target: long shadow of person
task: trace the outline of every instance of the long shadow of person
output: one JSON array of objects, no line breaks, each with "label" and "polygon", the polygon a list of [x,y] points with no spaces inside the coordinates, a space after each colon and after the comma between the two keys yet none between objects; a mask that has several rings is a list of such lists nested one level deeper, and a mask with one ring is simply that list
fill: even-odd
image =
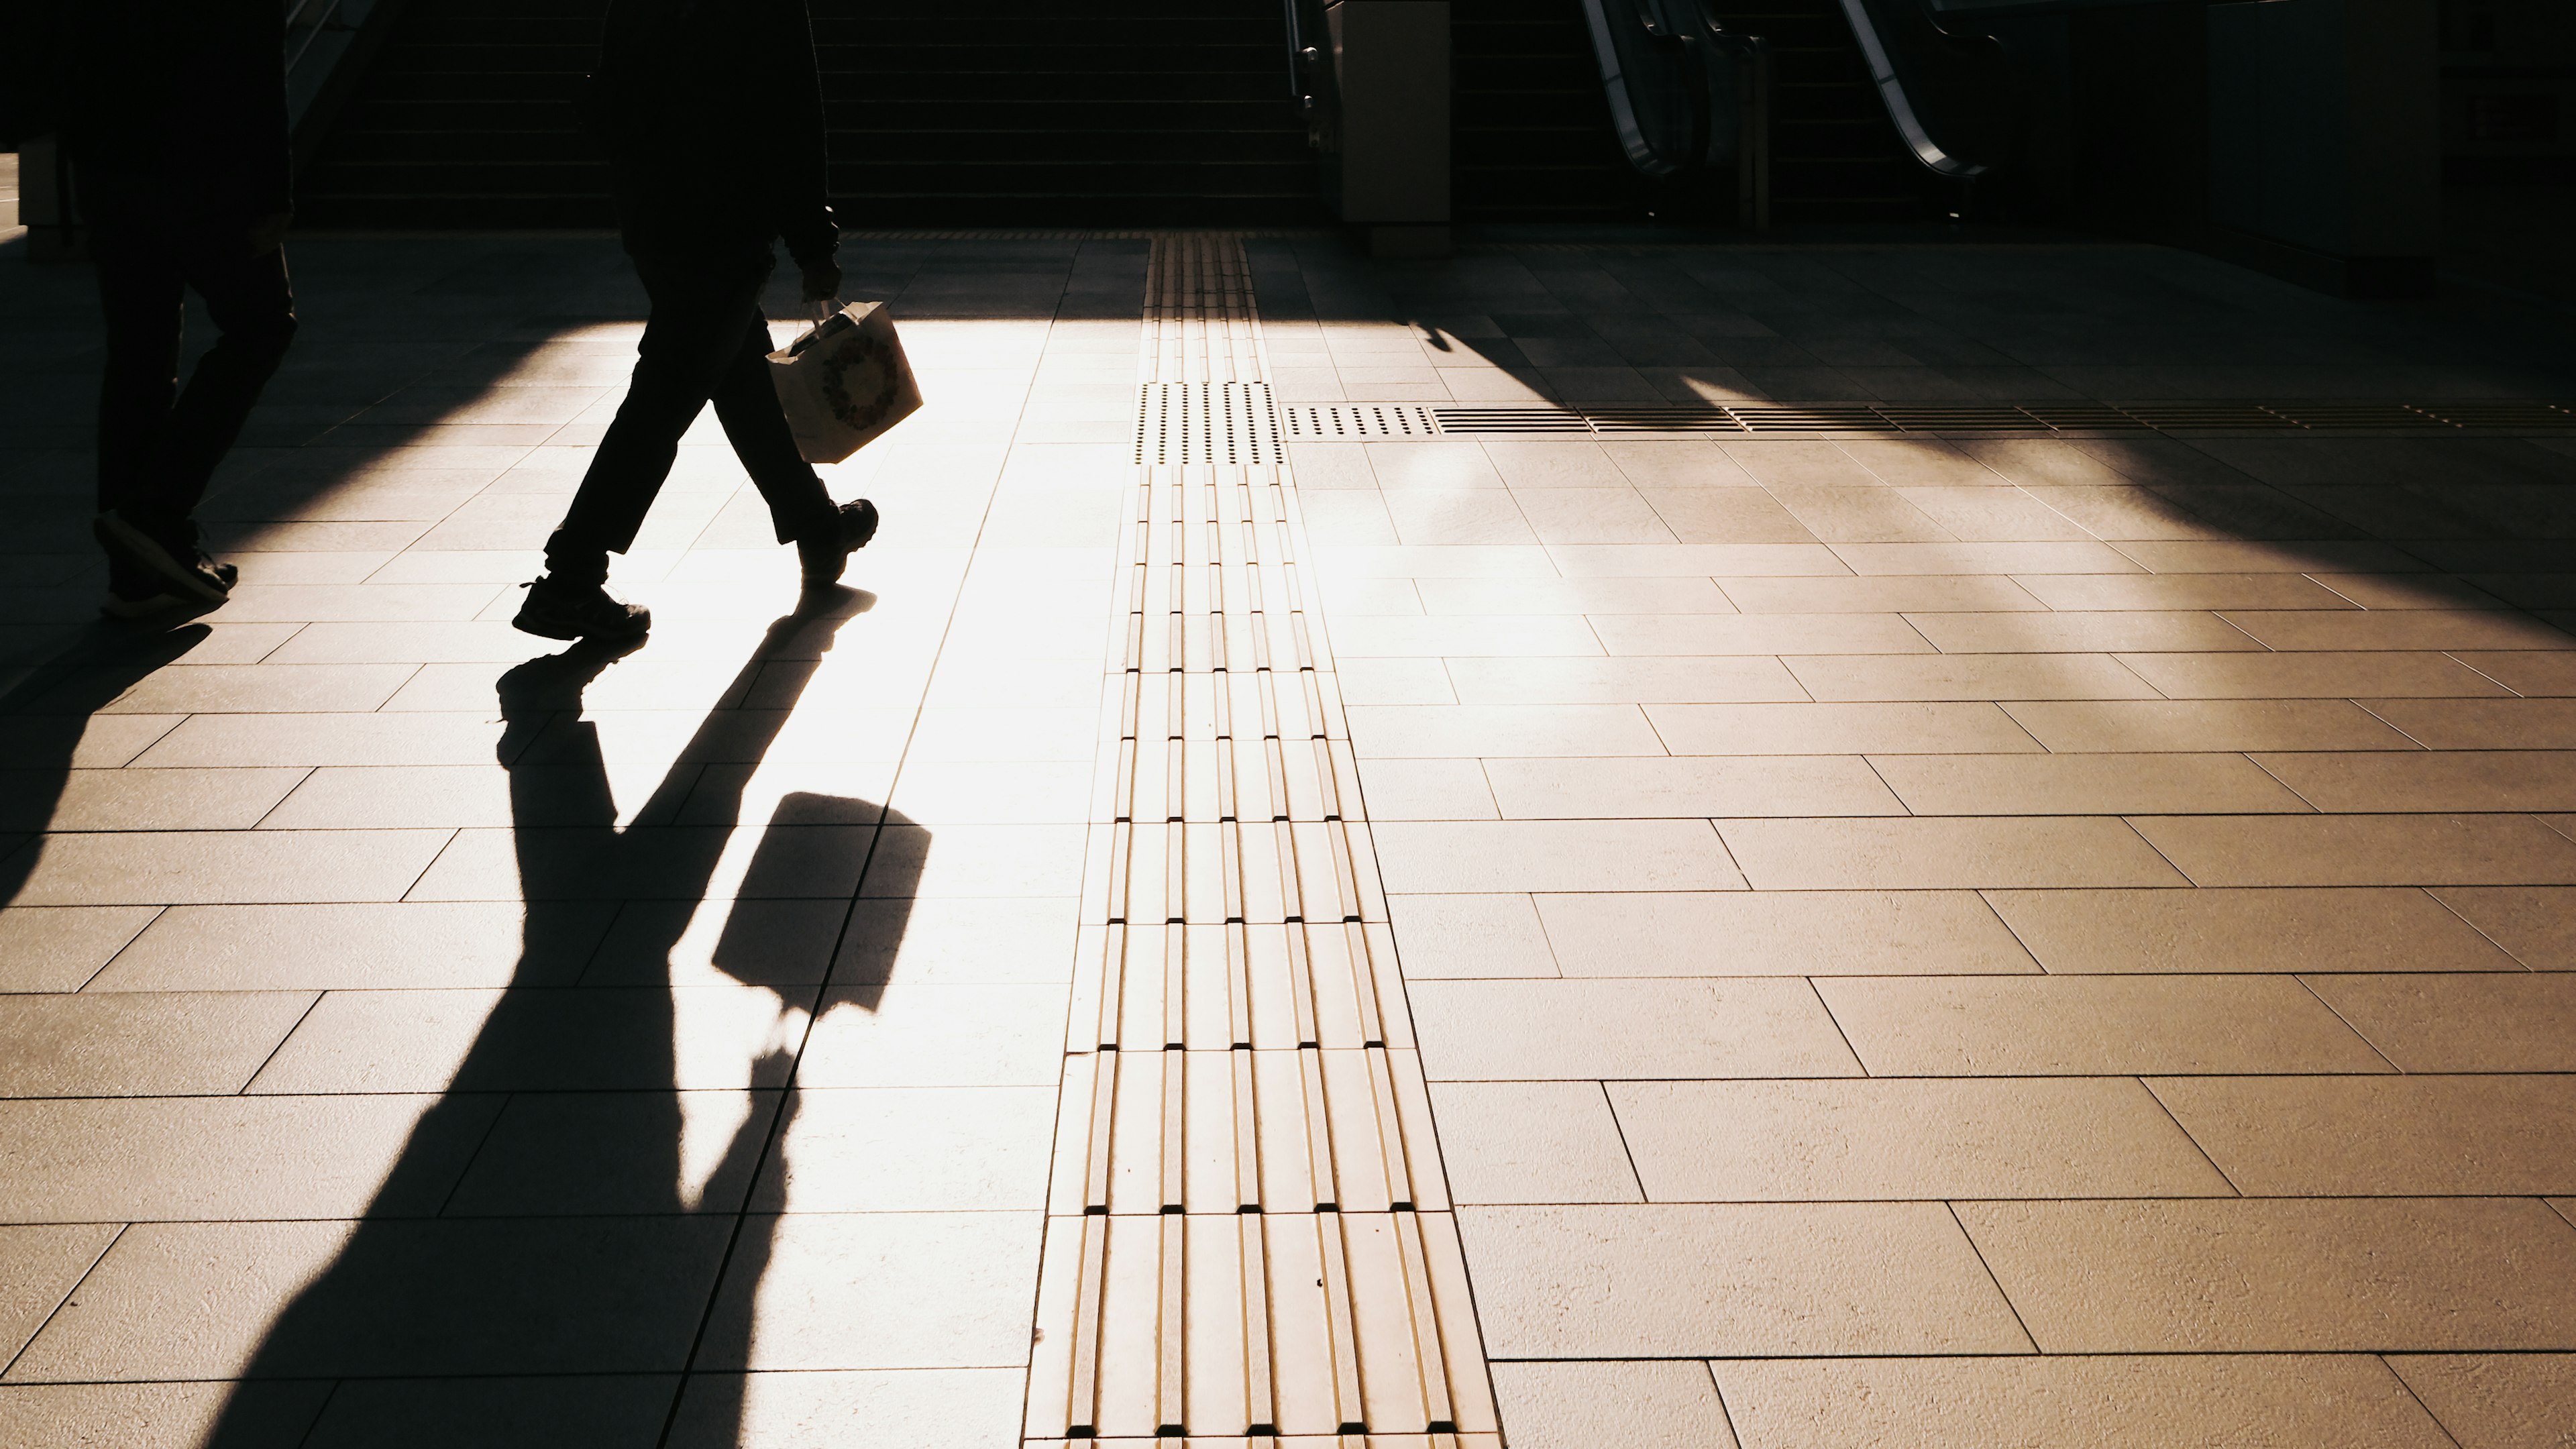
[{"label": "long shadow of person", "polygon": [[[274,1445],[655,1446],[667,1437],[688,1367],[746,1364],[750,1325],[712,1312],[720,1285],[735,1300],[767,1265],[777,1215],[745,1212],[757,1179],[779,1174],[794,1062],[881,825],[907,823],[870,801],[794,792],[779,800],[730,900],[722,900],[747,784],[786,726],[808,672],[791,657],[829,646],[840,620],[798,615],[777,621],[623,830],[595,724],[573,712],[618,651],[583,645],[512,668],[498,684],[507,739],[530,741],[509,758],[513,854],[527,914],[511,986],[497,993],[386,993],[451,998],[487,1013],[442,1096],[422,1117],[360,1223],[302,1225],[327,1264],[270,1327],[208,1443],[226,1449]],[[911,898],[920,859],[907,850],[885,860],[904,880],[869,877],[870,892]],[[400,1055],[400,1004],[375,1018],[369,1052]],[[773,708],[735,708],[774,667],[790,684]],[[691,921],[711,909],[726,921],[711,952],[690,952]],[[691,1444],[735,1444],[740,1424],[713,1424],[693,1410]],[[594,926],[600,901],[622,902],[604,941]],[[875,987],[834,997],[872,1010]]]}]

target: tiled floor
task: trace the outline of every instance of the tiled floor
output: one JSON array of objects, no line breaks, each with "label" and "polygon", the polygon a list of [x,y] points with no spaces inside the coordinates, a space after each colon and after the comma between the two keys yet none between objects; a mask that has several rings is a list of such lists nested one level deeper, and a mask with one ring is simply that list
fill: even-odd
[{"label": "tiled floor", "polygon": [[[1182,1177],[1102,1185],[1102,1231],[1295,1259],[1286,1234],[1447,1294],[1442,1242],[1462,1244],[1473,1331],[1437,1311],[1456,1364],[1480,1341],[1511,1446],[2566,1445],[2576,1408],[2576,590],[2576,441],[2486,433],[2456,436],[1473,438],[1292,445],[1285,469],[1182,474],[1256,503],[1304,581],[1318,759],[1352,761],[1358,790],[1331,822],[1281,807],[1291,877],[1334,823],[1356,858],[1336,972],[1378,978],[1382,1026],[1171,1021],[1120,1075],[1306,1059],[1326,1153],[1397,1141],[1422,1201],[1266,1212],[1268,1247]],[[711,429],[693,440],[621,579],[661,621],[637,653],[548,652],[504,622],[628,367],[639,300],[611,242],[534,238],[299,243],[304,334],[208,507],[245,579],[224,610],[156,630],[96,628],[84,498],[94,324],[81,273],[0,262],[0,483],[12,520],[0,688],[0,1443],[992,1446],[1041,1435],[1091,1212],[1065,1154],[1086,1136],[1104,903],[1100,762],[1139,731],[1114,709],[1142,519],[1169,524],[1128,447],[1139,381],[1213,376],[1139,358],[1147,240],[853,240],[854,291],[894,299],[932,408],[831,476],[889,517],[840,599],[804,618],[754,497]],[[2334,303],[2192,257],[2132,248],[1488,249],[1444,263],[1359,264],[1323,239],[1249,240],[1259,343],[1232,360],[1290,402],[2576,397],[2576,322],[2481,294],[2406,306]],[[1148,1277],[1110,1280],[1105,1322],[1208,1374],[1198,1299],[1158,1307]],[[1174,935],[1286,921],[1286,883],[1232,911],[1169,910]],[[1388,1390],[1283,1349],[1276,1369],[1375,1407]],[[1403,1301],[1354,1316],[1366,1372]]]}]

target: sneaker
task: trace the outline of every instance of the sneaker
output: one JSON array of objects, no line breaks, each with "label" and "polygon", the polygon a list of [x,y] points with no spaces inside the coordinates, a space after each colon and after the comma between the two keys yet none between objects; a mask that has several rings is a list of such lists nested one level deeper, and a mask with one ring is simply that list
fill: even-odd
[{"label": "sneaker", "polygon": [[542,637],[561,640],[590,639],[617,641],[641,639],[649,630],[652,618],[647,608],[617,600],[601,586],[585,588],[554,583],[550,574],[527,586],[527,597],[512,622],[518,630]]},{"label": "sneaker", "polygon": [[839,582],[851,553],[868,544],[879,524],[878,512],[870,500],[860,499],[838,507],[831,529],[797,541],[805,590],[823,589]]},{"label": "sneaker", "polygon": [[112,559],[144,574],[181,599],[202,603],[221,603],[227,596],[238,573],[228,565],[215,565],[191,539],[183,545],[156,537],[112,509],[99,515],[94,522],[93,534]]}]

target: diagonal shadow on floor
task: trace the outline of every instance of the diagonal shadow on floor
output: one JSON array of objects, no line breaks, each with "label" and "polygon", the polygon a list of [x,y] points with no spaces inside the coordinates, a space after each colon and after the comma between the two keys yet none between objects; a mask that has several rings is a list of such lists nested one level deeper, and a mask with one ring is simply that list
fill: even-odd
[{"label": "diagonal shadow on floor", "polygon": [[[268,1331],[208,1444],[228,1449],[279,1444],[652,1445],[667,1438],[691,1364],[736,1368],[749,1361],[753,1295],[767,1262],[776,1214],[745,1214],[757,1180],[778,1173],[797,1055],[829,981],[785,979],[765,947],[776,921],[743,905],[790,905],[845,921],[880,827],[911,823],[872,802],[797,793],[784,796],[760,838],[711,959],[726,983],[674,986],[670,955],[718,874],[732,828],[668,822],[734,819],[747,778],[789,720],[796,699],[757,712],[732,709],[784,645],[827,648],[840,619],[791,616],[775,623],[641,810],[621,831],[595,726],[567,713],[619,652],[585,644],[511,668],[498,682],[525,924],[521,957],[439,1102],[422,1117],[362,1222],[275,1225],[325,1266]],[[417,993],[341,993],[368,1022],[369,1042],[399,1041]],[[870,894],[909,901],[924,856],[907,850],[869,879]],[[689,1405],[688,1443],[732,1445],[737,1432],[707,1401]],[[882,981],[840,989],[833,1002],[874,1011]],[[745,1044],[747,1060],[713,1061],[723,1045]],[[735,768],[701,772],[711,754]]]}]

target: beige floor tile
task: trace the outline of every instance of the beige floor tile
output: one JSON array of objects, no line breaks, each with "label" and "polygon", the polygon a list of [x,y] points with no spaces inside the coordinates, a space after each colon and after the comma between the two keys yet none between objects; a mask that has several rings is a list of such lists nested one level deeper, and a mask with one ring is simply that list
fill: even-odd
[{"label": "beige floor tile", "polygon": [[1897,814],[1904,810],[1866,761],[1851,756],[1776,756],[1747,759],[1694,756],[1616,759],[1494,759],[1485,768],[1503,819],[1643,818],[1737,816],[1834,816]]},{"label": "beige floor tile", "polygon": [[[1736,608],[1712,580],[1705,578],[1611,578],[1607,579],[1424,579],[1417,583],[1422,609],[1432,615],[1635,614],[1729,614]],[[1372,613],[1400,611],[1348,608],[1335,599],[1335,639],[1340,637],[1344,613]]]},{"label": "beige floor tile", "polygon": [[76,769],[57,775],[48,772],[0,789],[0,825],[15,829],[63,831],[240,830],[256,825],[306,774],[299,768],[273,769]]},{"label": "beige floor tile", "polygon": [[2241,1192],[2260,1197],[2562,1194],[2576,1187],[2576,1076],[2406,1076],[2391,1077],[2171,1078],[2150,1083],[2167,1109]]},{"label": "beige floor tile", "polygon": [[1896,655],[1931,652],[1931,646],[1903,619],[1894,615],[1841,613],[1812,615],[1774,614],[1706,615],[1619,615],[1595,617],[1590,623],[1611,655]]},{"label": "beige floor tile", "polygon": [[1508,491],[1495,489],[1410,489],[1385,493],[1383,502],[1396,530],[1396,541],[1409,545],[1501,545],[1543,542],[1533,531]]},{"label": "beige floor tile", "polygon": [[2384,1366],[2369,1357],[2348,1355],[2095,1356],[1718,1362],[1713,1370],[1748,1445],[1766,1449],[1943,1449],[1972,1443],[2013,1445],[2020,1449],[2163,1449],[2182,1444],[2337,1445],[2352,1449],[2452,1449],[2441,1430]]},{"label": "beige floor tile", "polygon": [[1062,986],[946,985],[896,980],[879,985],[838,986],[826,997],[798,1064],[797,1083],[806,1088],[1054,1086],[1060,1075],[1067,993]]},{"label": "beige floor tile", "polygon": [[1944,653],[2062,653],[2092,651],[2252,651],[2262,647],[2215,614],[2205,612],[2129,611],[2034,613],[1932,613],[1908,620]]},{"label": "beige floor tile", "polygon": [[2463,664],[2433,652],[2354,652],[2295,654],[2123,654],[2120,660],[2167,697],[2182,699],[2266,699],[2425,696],[2456,697],[2492,696],[2500,692],[2492,682]]},{"label": "beige floor tile", "polygon": [[2149,754],[1999,755],[1890,755],[1870,762],[1907,808],[1920,815],[2089,814],[2217,812],[2308,812],[2309,806],[2270,775],[2238,754]]},{"label": "beige floor tile", "polygon": [[1816,535],[1768,491],[1757,487],[1728,487],[1697,485],[1674,487],[1640,485],[1640,494],[1654,510],[1674,541],[1686,544],[1814,544]]},{"label": "beige floor tile", "polygon": [[[918,826],[878,831],[858,824],[722,827],[647,826],[618,833],[615,851],[602,850],[603,834],[598,828],[463,829],[407,894],[413,901],[487,901],[676,900],[847,896],[870,857],[870,841],[879,837],[878,859],[885,859],[899,834],[912,846],[907,868],[918,870]],[[972,832],[1046,827],[943,826],[943,841]]]},{"label": "beige floor tile", "polygon": [[2554,1449],[2565,1442],[2567,1424],[2576,1423],[2576,1354],[2519,1354],[2507,1355],[2391,1356],[2388,1364],[2441,1423],[2459,1449]]},{"label": "beige floor tile", "polygon": [[2117,751],[2410,750],[2415,744],[2349,700],[2127,701],[2016,701],[2004,706],[2012,718],[2051,751]]},{"label": "beige floor tile", "polygon": [[751,1183],[753,1150],[770,1141],[782,1093],[775,1090],[661,1090],[511,1093],[439,1212],[448,1219],[741,1212]]},{"label": "beige floor tile", "polygon": [[1725,820],[1718,827],[1735,859],[1756,890],[1907,889],[2181,885],[2187,882],[2119,819],[2061,819]]},{"label": "beige floor tile", "polygon": [[0,997],[0,1097],[98,1097],[239,1092],[315,1001],[309,992],[34,995]]},{"label": "beige floor tile", "polygon": [[[402,664],[269,665],[259,664],[215,665],[180,664],[160,669],[106,707],[106,712],[143,714],[369,712],[384,706],[414,673],[414,667]],[[491,686],[487,675],[482,692],[488,701]]]},{"label": "beige floor tile", "polygon": [[2431,750],[2531,749],[2576,749],[2576,699],[2546,698],[2510,699],[2406,699],[2365,701],[2366,708]]},{"label": "beige floor tile", "polygon": [[1758,486],[1757,481],[1715,443],[1698,441],[1603,442],[1600,448],[1629,481],[1640,487],[1703,487]]},{"label": "beige floor tile", "polygon": [[2570,656],[2562,645],[2550,651],[2494,652],[2462,652],[2458,656],[2461,662],[2523,696],[2576,697],[2576,656]]},{"label": "beige floor tile", "polygon": [[1344,616],[1333,619],[1330,636],[1336,656],[1350,658],[1458,656],[1542,657],[1594,655],[1604,651],[1592,627],[1579,616],[1535,614],[1487,616]]},{"label": "beige floor tile", "polygon": [[2311,988],[2402,1070],[2413,1072],[2576,1072],[2576,978],[2561,974],[2504,973],[2423,978],[2386,975],[2323,975],[2306,978]]},{"label": "beige floor tile", "polygon": [[2009,481],[1952,444],[1933,440],[1911,438],[1903,440],[1843,439],[1834,446],[1890,485],[1995,487],[2007,485]]},{"label": "beige floor tile", "polygon": [[1350,706],[1346,711],[1355,752],[1362,760],[1507,756],[1664,755],[1664,746],[1637,706],[1626,704],[1468,704],[1412,706]]},{"label": "beige floor tile", "polygon": [[2498,611],[2418,609],[2353,611],[2229,612],[2227,620],[2275,650],[2576,650],[2576,638],[2524,614]]},{"label": "beige floor tile", "polygon": [[1647,715],[1668,748],[1677,755],[1770,755],[2035,752],[2042,747],[1995,704],[1983,702],[1746,703],[1648,703]]},{"label": "beige floor tile", "polygon": [[1444,1082],[1431,1090],[1452,1200],[1462,1203],[1631,1203],[1643,1200],[1616,1120],[1597,1082]]},{"label": "beige floor tile", "polygon": [[[1076,895],[1080,890],[1086,829],[1076,824],[946,825],[935,831],[910,825],[888,825],[869,859],[859,894],[868,898],[933,897],[1017,898]],[[828,891],[781,890],[780,894],[832,894]]]},{"label": "beige floor tile", "polygon": [[2123,664],[2125,658],[2150,657],[2095,654],[2006,654],[1815,656],[1784,660],[1801,684],[1821,701],[2053,700],[2153,699],[2157,692]]},{"label": "beige floor tile", "polygon": [[1545,554],[1565,577],[1591,578],[1697,576],[1844,576],[1853,572],[1824,544],[1789,542],[1573,545],[1548,545]]},{"label": "beige floor tile", "polygon": [[831,975],[840,984],[895,981],[918,984],[963,985],[1030,985],[1063,983],[1070,977],[1080,914],[1077,897],[909,899],[900,897],[860,900],[850,910]]},{"label": "beige floor tile", "polygon": [[1443,820],[1499,818],[1483,763],[1477,759],[1437,760],[1408,758],[1402,762],[1362,771],[1368,816],[1378,820]]},{"label": "beige floor tile", "polygon": [[2228,1195],[2230,1188],[2145,1089],[2132,1080],[2094,1080],[1613,1083],[1609,1089],[1622,1136],[1649,1199],[1660,1202],[1742,1202]]},{"label": "beige floor tile", "polygon": [[120,1449],[194,1449],[210,1440],[219,1421],[237,1425],[245,1439],[301,1444],[335,1386],[327,1382],[210,1382],[105,1384],[0,1385],[0,1441],[43,1446],[78,1445],[112,1426]]},{"label": "beige floor tile", "polygon": [[1511,487],[1511,498],[1543,544],[1639,543],[1650,544],[1680,542],[1645,499],[1614,474],[1607,486],[1561,487]]},{"label": "beige floor tile", "polygon": [[1437,1081],[1575,1080],[1611,1078],[1859,1075],[1859,1069],[1811,989],[1798,980],[1774,978],[1726,981],[1421,981],[1413,984],[1411,999],[1425,1072]]},{"label": "beige floor tile", "polygon": [[2576,970],[2576,889],[2549,887],[2462,887],[2438,890],[2432,894],[2527,967],[2536,970]]},{"label": "beige floor tile", "polygon": [[187,719],[135,759],[146,767],[198,767],[360,765],[491,765],[499,754],[504,762],[528,736],[512,734],[487,710],[478,714],[199,715]]},{"label": "beige floor tile", "polygon": [[879,1449],[973,1449],[1009,1442],[1018,1431],[1028,1375],[1017,1369],[908,1369],[868,1371],[807,1371],[693,1375],[679,1402],[667,1442],[673,1449]]},{"label": "beige floor tile", "polygon": [[2271,542],[2245,539],[2146,541],[2122,544],[2122,551],[2157,574],[2280,572],[2298,574],[2352,572],[2427,572],[2425,564],[2391,545],[2372,541],[2327,541]]},{"label": "beige floor tile", "polygon": [[543,1443],[619,1449],[656,1442],[680,1382],[677,1373],[489,1378],[415,1378],[344,1380],[335,1385],[319,1419],[300,1442],[304,1449],[408,1449],[417,1444],[470,1443],[502,1449]]},{"label": "beige floor tile", "polygon": [[1479,440],[1494,468],[1506,484],[1516,489],[1627,489],[1629,481],[1600,444],[1587,440],[1561,440],[1530,438],[1491,438]]},{"label": "beige floor tile", "polygon": [[2136,562],[2105,544],[2094,542],[1955,542],[1951,543],[1857,542],[1836,544],[1834,551],[1855,573],[1870,575],[1955,574],[2039,575],[2048,574],[2130,574],[2144,571]]},{"label": "beige floor tile", "polygon": [[1742,879],[1715,831],[1703,820],[1593,820],[1585,821],[1385,822],[1373,831],[1386,890],[1393,894],[1479,892],[1708,890],[1741,888]]},{"label": "beige floor tile", "polygon": [[2319,810],[2333,812],[2475,811],[2480,812],[2576,810],[2576,751],[2483,750],[2471,752],[2444,751],[2258,755],[2255,761]]},{"label": "beige floor tile", "polygon": [[2576,1229],[2531,1200],[2346,1199],[2241,1201],[1962,1203],[1956,1212],[2041,1349],[2050,1353],[2396,1351],[2563,1348],[2576,1341]]},{"label": "beige floor tile", "polygon": [[1547,933],[1529,896],[1516,894],[1398,895],[1389,899],[1390,911],[1402,957],[1403,975],[1410,980],[1511,977],[1551,977],[1559,974]]},{"label": "beige floor tile", "polygon": [[1360,658],[1336,660],[1336,673],[1345,705],[1397,705],[1446,704],[1459,702],[1441,659]]},{"label": "beige floor tile", "polygon": [[[256,823],[269,829],[429,828],[579,822],[598,810],[596,771],[557,767],[549,774],[538,766],[511,773],[490,762],[480,765],[334,766],[311,771],[287,798]],[[657,780],[633,780],[622,794],[638,804]],[[550,805],[571,818],[551,820],[539,812]],[[645,771],[631,769],[621,772],[633,778]]]},{"label": "beige floor tile", "polygon": [[2019,489],[1975,483],[1963,486],[1905,486],[1900,491],[1905,498],[1955,536],[1967,541],[2051,541],[2090,540],[2093,535],[2039,497]]},{"label": "beige floor tile", "polygon": [[1973,893],[1961,891],[1758,891],[1744,892],[1547,895],[1536,900],[1559,970],[1568,977],[2031,973],[2037,969],[2012,934]]},{"label": "beige floor tile", "polygon": [[1089,818],[1093,771],[1088,761],[1007,762],[999,760],[967,761],[907,761],[889,801],[892,809],[924,825],[1080,822]]},{"label": "beige floor tile", "polygon": [[2511,970],[2514,962],[2492,942],[2422,891],[2411,888],[2299,889],[2264,888],[2188,890],[1992,891],[1986,899],[2050,973],[2390,972]]},{"label": "beige floor tile", "polygon": [[2506,815],[2335,815],[2300,817],[2140,817],[2131,823],[2197,885],[2502,885],[2576,883],[2576,845],[2531,817]]},{"label": "beige floor tile", "polygon": [[1516,1449],[1591,1449],[1614,1444],[1626,1449],[1739,1449],[1707,1367],[1697,1362],[1623,1361],[1511,1362],[1492,1367],[1500,1417]]},{"label": "beige floor tile", "polygon": [[21,905],[226,905],[303,900],[399,900],[449,841],[446,830],[126,830],[112,835],[46,835],[17,898]]},{"label": "beige floor tile", "polygon": [[[59,1307],[113,1241],[120,1229],[115,1223],[92,1222],[55,1225],[0,1225],[0,1355],[14,1358]],[[0,1427],[8,1423],[6,1407],[0,1407]]]},{"label": "beige floor tile", "polygon": [[1711,703],[1807,700],[1806,691],[1777,659],[1754,656],[1694,658],[1663,657],[1510,659],[1462,658],[1447,662],[1447,675],[1460,701],[1471,704]]},{"label": "beige floor tile", "polygon": [[1858,461],[1857,457],[1827,442],[1763,441],[1729,442],[1719,445],[1728,458],[1764,485],[1855,486],[1881,482],[1880,477]]},{"label": "beige floor tile", "polygon": [[1805,1204],[1797,1205],[1648,1205],[1468,1208],[1458,1214],[1488,1353],[1498,1359],[2029,1351],[2027,1340],[1947,1210],[1937,1204]]},{"label": "beige floor tile", "polygon": [[1720,581],[1727,595],[1743,612],[1806,614],[1839,613],[1903,613],[2038,611],[2047,607],[2011,579],[1973,575],[1937,575],[1921,577],[1819,578],[1730,578]]},{"label": "beige floor tile", "polygon": [[[1033,1212],[794,1214],[776,1219],[767,1254],[749,1262],[737,1257],[708,1320],[709,1342],[723,1347],[700,1363],[708,1369],[795,1369],[1019,1367],[1028,1361],[1028,1306],[1035,1291],[1041,1217]],[[754,1218],[745,1231],[771,1226]]]},{"label": "beige floor tile", "polygon": [[1480,443],[1472,439],[1364,444],[1366,456],[1379,485],[1388,489],[1427,488],[1503,487],[1503,480]]},{"label": "beige floor tile", "polygon": [[782,1135],[753,1190],[751,1210],[799,1213],[1043,1210],[1057,1099],[1052,1087],[802,1090],[791,1099]]},{"label": "beige floor tile", "polygon": [[1829,978],[1815,984],[1845,1035],[1873,1075],[1970,1076],[2166,1073],[2256,1073],[2385,1072],[2389,1065],[2325,1005],[2290,978],[2270,976],[2095,976],[1996,978]]},{"label": "beige floor tile", "polygon": [[2350,600],[2310,578],[2294,573],[2202,573],[2139,575],[2044,575],[2016,581],[2049,608],[2067,610],[2171,610],[2176,609],[2349,610],[2355,607]]},{"label": "beige floor tile", "polygon": [[157,913],[154,907],[11,907],[0,910],[0,993],[77,991],[151,923]]},{"label": "beige floor tile", "polygon": [[[58,1314],[8,1373],[13,1382],[233,1377],[257,1355],[265,1373],[304,1378],[525,1374],[678,1369],[686,1357],[732,1226],[727,1216],[372,1222],[140,1224],[128,1229],[81,1289],[78,1312]],[[327,1266],[334,1274],[273,1330],[277,1315]]]},{"label": "beige floor tile", "polygon": [[1887,543],[1948,541],[1956,536],[1897,491],[1873,478],[1862,484],[1850,485],[1772,482],[1767,487],[1780,504],[1816,537],[1830,543]]},{"label": "beige floor tile", "polygon": [[[0,1151],[14,1167],[0,1187],[0,1217],[19,1222],[337,1219],[370,1215],[428,1216],[437,1213],[501,1109],[499,1096],[442,1099],[427,1095],[355,1095],[324,1097],[172,1097],[0,1102]],[[399,1181],[387,1180],[398,1161],[404,1170]]]},{"label": "beige floor tile", "polygon": [[347,989],[572,984],[608,927],[615,908],[603,902],[531,916],[517,903],[366,903],[331,905],[182,906],[165,911],[91,986],[92,991],[218,991]]}]

